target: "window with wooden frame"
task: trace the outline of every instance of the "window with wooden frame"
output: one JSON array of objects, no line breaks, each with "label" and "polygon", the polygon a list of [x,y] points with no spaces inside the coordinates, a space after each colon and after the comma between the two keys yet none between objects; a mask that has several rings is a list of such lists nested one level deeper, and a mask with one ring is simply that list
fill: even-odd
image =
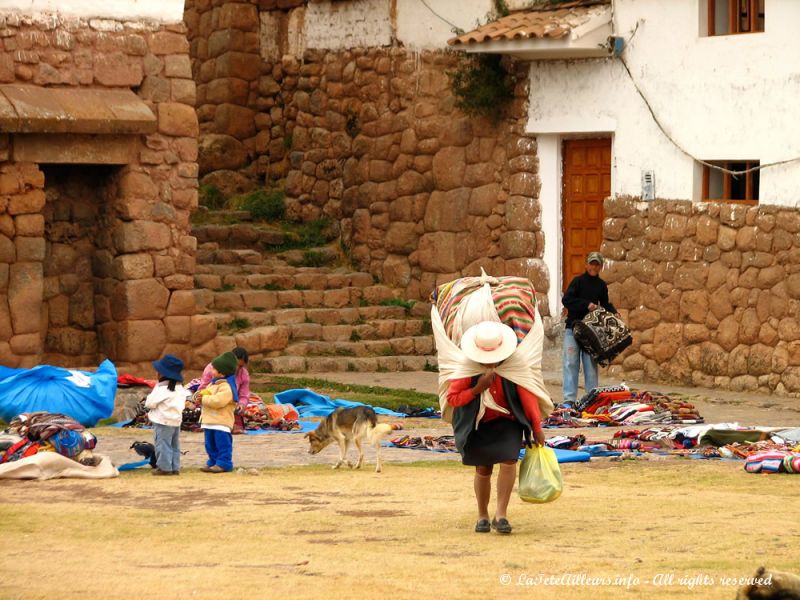
[{"label": "window with wooden frame", "polygon": [[748,204],[757,204],[759,197],[760,170],[749,170],[759,166],[760,161],[706,161],[727,170],[739,172],[744,171],[749,171],[738,176],[703,165],[702,196],[702,201],[719,201]]},{"label": "window with wooden frame", "polygon": [[734,34],[763,32],[765,21],[765,0],[707,0],[707,8],[708,36],[730,35]]}]

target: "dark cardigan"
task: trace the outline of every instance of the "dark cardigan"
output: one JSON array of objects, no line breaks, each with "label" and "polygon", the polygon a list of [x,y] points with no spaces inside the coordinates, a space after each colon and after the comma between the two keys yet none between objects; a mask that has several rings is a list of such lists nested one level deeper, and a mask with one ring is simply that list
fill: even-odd
[{"label": "dark cardigan", "polygon": [[[452,422],[454,431],[456,449],[463,455],[469,436],[473,432],[480,405],[480,397],[476,397],[464,406],[454,407]],[[501,377],[504,395],[512,415],[523,427],[524,444],[528,447],[532,447],[532,427],[523,409],[518,393],[516,384]],[[479,376],[474,376],[471,382],[473,388]]]}]

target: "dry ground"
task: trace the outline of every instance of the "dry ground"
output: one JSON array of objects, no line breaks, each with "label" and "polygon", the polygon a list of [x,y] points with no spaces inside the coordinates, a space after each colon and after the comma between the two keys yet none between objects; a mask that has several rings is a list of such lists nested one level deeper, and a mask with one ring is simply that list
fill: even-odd
[{"label": "dry ground", "polygon": [[[154,478],[146,470],[103,481],[0,482],[0,519],[4,551],[0,557],[0,598],[104,598],[495,598],[735,598],[735,587],[720,584],[721,577],[747,577],[761,564],[792,572],[800,560],[797,481],[790,476],[746,475],[740,462],[675,459],[563,465],[566,492],[556,502],[538,507],[513,498],[509,516],[515,528],[513,535],[475,534],[470,470],[455,462],[388,464],[384,472],[333,470],[321,465],[260,470],[257,474],[206,475],[193,468],[174,478]],[[538,576],[569,576],[624,579],[630,586],[567,584],[546,586]],[[683,578],[712,578],[715,584],[693,587]]]}]

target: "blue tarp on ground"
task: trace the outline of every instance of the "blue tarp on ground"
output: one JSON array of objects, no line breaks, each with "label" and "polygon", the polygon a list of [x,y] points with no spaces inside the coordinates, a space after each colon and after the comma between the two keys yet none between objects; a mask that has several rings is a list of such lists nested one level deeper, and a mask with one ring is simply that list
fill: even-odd
[{"label": "blue tarp on ground", "polygon": [[21,413],[40,411],[64,414],[71,417],[87,427],[94,426],[98,420],[109,417],[113,413],[117,384],[117,370],[112,362],[105,360],[94,373],[73,370],[47,365],[40,365],[30,369],[16,369],[0,366],[0,418],[7,422]]},{"label": "blue tarp on ground", "polygon": [[[279,404],[292,404],[296,409],[300,417],[324,417],[332,413],[337,407],[347,408],[359,406],[369,406],[362,403],[340,399],[333,400],[326,396],[314,392],[308,389],[289,389],[274,395],[274,403]],[[405,417],[405,414],[393,411],[385,408],[372,406],[377,414],[396,417]]]}]

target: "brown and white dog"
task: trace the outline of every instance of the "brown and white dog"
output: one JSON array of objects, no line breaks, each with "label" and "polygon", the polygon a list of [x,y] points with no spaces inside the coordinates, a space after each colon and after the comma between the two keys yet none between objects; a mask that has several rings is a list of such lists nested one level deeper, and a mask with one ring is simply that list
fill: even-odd
[{"label": "brown and white dog", "polygon": [[[350,408],[338,408],[321,422],[317,429],[306,434],[310,443],[309,454],[316,454],[333,442],[337,442],[340,450],[340,458],[333,468],[337,469],[343,464],[356,469],[361,467],[363,460],[362,442],[367,442],[376,448],[377,457],[376,472],[381,472],[381,439],[393,430],[390,425],[378,423],[376,413],[370,406],[359,406]],[[358,452],[358,461],[354,466],[346,457],[350,441],[354,442]]]}]

